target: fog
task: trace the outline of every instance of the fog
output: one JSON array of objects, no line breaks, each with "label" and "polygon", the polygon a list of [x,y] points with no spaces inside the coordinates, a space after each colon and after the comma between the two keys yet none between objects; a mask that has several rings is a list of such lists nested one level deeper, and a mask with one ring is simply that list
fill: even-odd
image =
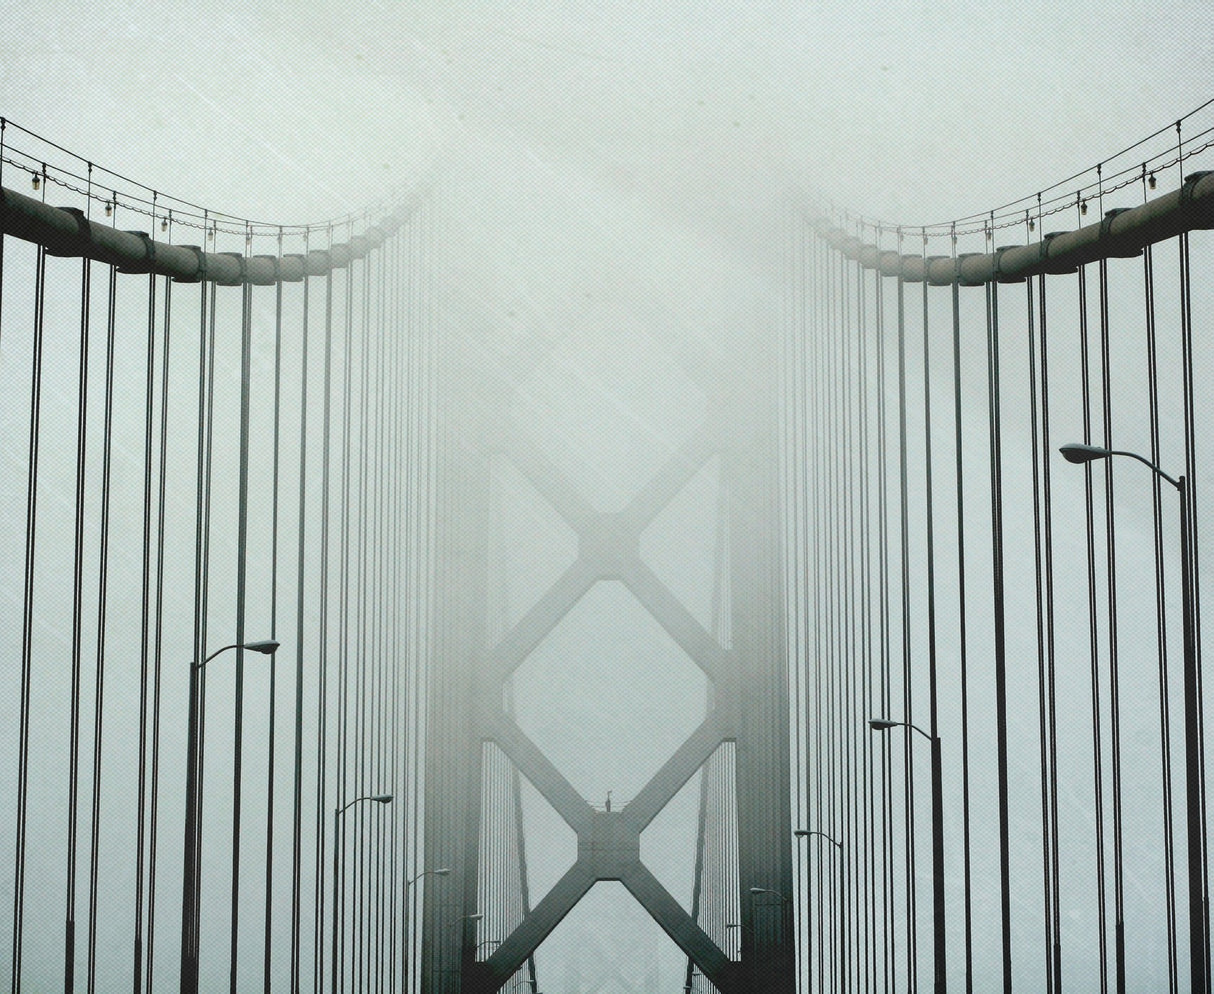
[{"label": "fog", "polygon": [[[669,357],[669,344],[687,337],[724,356],[776,325],[785,289],[788,211],[828,204],[870,219],[912,226],[983,212],[1086,169],[1204,102],[1214,75],[1208,4],[1044,3],[997,5],[668,2],[617,5],[582,2],[316,2],[305,5],[78,3],[7,4],[0,48],[0,114],[83,157],[190,202],[273,223],[308,223],[428,190],[434,196],[441,327],[492,366],[536,339],[551,346],[537,369],[521,379],[510,412],[597,510],[620,510],[702,418],[708,400]],[[617,584],[600,583],[517,674],[518,721],[590,802],[626,801],[703,716],[707,681]],[[619,886],[600,884],[542,948],[538,964],[544,989],[590,988],[627,956],[631,966],[610,990],[678,989],[684,958]],[[492,553],[504,568],[493,624],[512,625],[576,553],[576,539],[508,465],[495,464],[493,485],[501,500]],[[713,627],[715,546],[716,464],[695,479],[681,505],[644,534],[642,554],[707,628]],[[643,839],[642,855],[680,901],[690,892],[694,798],[685,792]],[[572,836],[533,791],[525,795],[535,903],[573,858]],[[16,567],[0,625],[16,624]],[[23,379],[10,363],[3,382],[20,391]],[[246,707],[263,704],[251,686]],[[7,681],[17,663],[0,660]]]}]

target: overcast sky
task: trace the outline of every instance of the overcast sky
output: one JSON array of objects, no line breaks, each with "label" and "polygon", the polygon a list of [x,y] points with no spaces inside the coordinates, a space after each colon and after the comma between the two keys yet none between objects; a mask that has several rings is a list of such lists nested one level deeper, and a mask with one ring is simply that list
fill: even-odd
[{"label": "overcast sky", "polygon": [[[615,5],[573,0],[268,4],[43,0],[5,4],[0,49],[0,115],[153,188],[233,214],[290,224],[326,218],[435,179],[445,181],[455,243],[443,246],[458,282],[451,303],[463,316],[495,328],[520,314],[568,315],[568,297],[597,297],[580,328],[676,319],[705,329],[724,324],[780,279],[777,210],[799,191],[890,222],[916,225],[984,211],[1092,165],[1206,101],[1214,78],[1214,40],[1207,1],[1162,4],[1073,2],[844,4],[667,0]],[[591,932],[578,923],[569,940],[583,945]],[[587,792],[611,789],[588,778]]]}]

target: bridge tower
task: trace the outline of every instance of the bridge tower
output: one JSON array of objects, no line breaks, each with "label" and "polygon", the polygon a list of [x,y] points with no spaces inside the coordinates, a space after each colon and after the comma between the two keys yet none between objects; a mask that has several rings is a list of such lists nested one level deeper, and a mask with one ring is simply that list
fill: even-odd
[{"label": "bridge tower", "polygon": [[[431,662],[425,831],[429,865],[452,868],[448,879],[426,891],[421,972],[425,994],[501,991],[552,931],[598,881],[619,881],[711,984],[724,994],[785,994],[794,990],[787,668],[778,501],[776,335],[753,336],[731,348],[720,340],[695,342],[646,326],[645,333],[700,391],[704,415],[621,510],[602,511],[512,413],[511,398],[557,344],[551,341],[520,346],[502,369],[486,371],[483,347],[451,344],[442,362],[442,473],[436,610],[440,632]],[[701,722],[633,797],[591,804],[511,715],[504,687],[512,674],[598,583],[620,582],[708,679],[711,704]],[[481,808],[487,742],[500,749],[577,835],[577,860],[542,899],[504,932],[479,930],[478,876],[487,846]],[[725,743],[733,751],[737,837],[728,903],[736,922],[709,922],[682,905],[645,863],[640,834]],[[578,537],[576,559],[519,619],[498,637],[489,618],[491,462],[505,458]],[[710,461],[719,466],[719,518],[723,543],[709,567],[722,578],[723,634],[710,631],[645,560],[641,534]],[[561,336],[561,349],[578,349],[577,334]]]}]

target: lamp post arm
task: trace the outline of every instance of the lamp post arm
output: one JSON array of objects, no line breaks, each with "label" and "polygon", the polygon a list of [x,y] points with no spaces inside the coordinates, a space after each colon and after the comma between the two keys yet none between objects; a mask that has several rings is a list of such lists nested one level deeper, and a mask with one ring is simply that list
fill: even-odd
[{"label": "lamp post arm", "polygon": [[195,664],[197,669],[200,669],[217,656],[228,650],[240,647],[240,643],[233,643],[217,649],[204,658],[203,662]]},{"label": "lamp post arm", "polygon": [[843,844],[824,832],[819,830],[810,830],[805,834],[819,836],[832,844],[842,851],[843,848]]},{"label": "lamp post arm", "polygon": [[1109,450],[1111,455],[1127,456],[1134,459],[1147,466],[1155,474],[1166,481],[1179,491],[1183,488],[1181,482],[1164,471],[1158,466],[1145,457],[1140,454],[1126,450]]},{"label": "lamp post arm", "polygon": [[915,724],[910,722],[901,722],[904,726],[917,732],[934,745],[938,741],[937,737],[932,735]]},{"label": "lamp post arm", "polygon": [[355,798],[335,810],[335,817],[342,814],[349,808],[355,804],[365,801],[375,801],[379,803],[390,803],[392,799],[392,795],[364,795]]}]

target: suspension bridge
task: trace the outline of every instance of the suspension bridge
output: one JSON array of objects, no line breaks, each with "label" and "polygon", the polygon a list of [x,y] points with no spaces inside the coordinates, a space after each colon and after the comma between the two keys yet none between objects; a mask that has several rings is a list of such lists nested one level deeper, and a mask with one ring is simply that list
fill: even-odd
[{"label": "suspension bridge", "polygon": [[[1201,621],[1210,463],[1206,451],[1214,182],[1209,104],[1079,174],[982,214],[911,227],[797,197],[771,228],[784,250],[779,299],[692,326],[663,312],[643,282],[492,321],[459,291],[460,238],[439,179],[351,214],[294,226],[239,217],[164,195],[0,119],[0,701],[2,972],[15,991],[290,991],[806,994],[819,991],[1210,991],[1209,865]],[[600,894],[651,923],[614,943]]]}]

